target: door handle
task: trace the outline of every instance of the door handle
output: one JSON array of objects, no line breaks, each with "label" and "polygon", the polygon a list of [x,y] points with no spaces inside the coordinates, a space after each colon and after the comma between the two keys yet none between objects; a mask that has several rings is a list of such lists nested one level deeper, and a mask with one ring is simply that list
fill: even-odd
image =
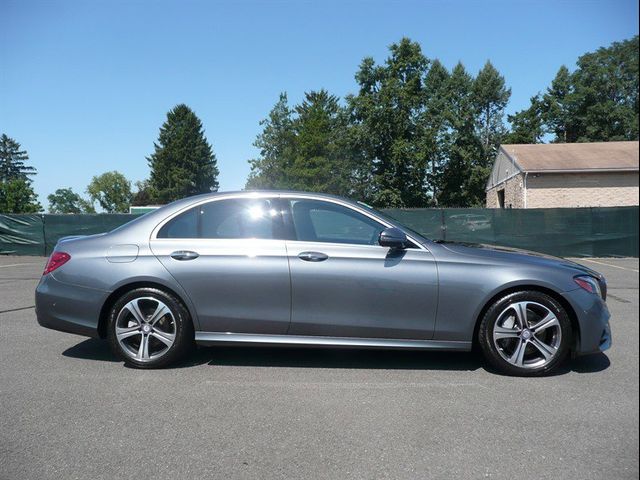
[{"label": "door handle", "polygon": [[184,250],[186,251],[175,251],[170,254],[171,258],[182,261],[196,259],[200,255],[196,252],[192,251],[188,251]]},{"label": "door handle", "polygon": [[302,252],[297,256],[302,260],[312,262],[320,262],[328,259],[329,258],[326,254],[319,252],[308,251],[306,252]]}]

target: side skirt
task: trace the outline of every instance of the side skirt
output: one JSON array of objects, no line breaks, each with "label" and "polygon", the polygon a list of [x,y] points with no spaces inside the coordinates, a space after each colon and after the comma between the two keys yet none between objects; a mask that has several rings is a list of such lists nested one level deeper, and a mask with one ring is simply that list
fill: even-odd
[{"label": "side skirt", "polygon": [[365,338],[337,337],[313,336],[283,335],[210,332],[196,331],[195,340],[198,345],[217,345],[231,343],[245,345],[257,345],[257,344],[274,346],[278,345],[305,346],[359,348],[397,349],[414,349],[460,351],[471,351],[472,342],[460,341],[416,340]]}]

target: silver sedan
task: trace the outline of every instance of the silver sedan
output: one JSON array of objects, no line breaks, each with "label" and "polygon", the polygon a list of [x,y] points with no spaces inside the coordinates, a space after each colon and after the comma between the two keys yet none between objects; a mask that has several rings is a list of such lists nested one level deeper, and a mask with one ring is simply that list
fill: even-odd
[{"label": "silver sedan", "polygon": [[502,248],[431,241],[364,204],[326,195],[296,192],[242,192],[201,195],[180,200],[136,219],[106,234],[61,239],[53,251],[36,291],[37,322],[51,329],[107,339],[115,353],[131,366],[146,368],[167,366],[187,354],[195,345],[250,344],[467,351],[477,347],[493,367],[506,374],[531,376],[551,373],[569,356],[606,351],[611,342],[605,280],[599,273],[562,259]]}]

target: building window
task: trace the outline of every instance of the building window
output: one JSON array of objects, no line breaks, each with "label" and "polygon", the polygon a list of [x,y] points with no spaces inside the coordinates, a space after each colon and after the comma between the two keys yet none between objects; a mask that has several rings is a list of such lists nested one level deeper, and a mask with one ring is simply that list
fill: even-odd
[{"label": "building window", "polygon": [[505,208],[505,190],[503,189],[501,189],[497,191],[498,203],[499,208]]}]

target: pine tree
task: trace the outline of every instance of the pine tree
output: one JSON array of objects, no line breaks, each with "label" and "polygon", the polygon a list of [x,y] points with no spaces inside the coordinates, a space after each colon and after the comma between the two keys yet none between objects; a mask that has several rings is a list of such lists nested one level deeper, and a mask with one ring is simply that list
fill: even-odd
[{"label": "pine tree", "polygon": [[473,91],[474,80],[462,64],[458,63],[454,68],[449,79],[447,90],[448,107],[447,112],[447,121],[450,134],[447,150],[447,162],[443,170],[440,189],[439,202],[441,206],[458,207],[469,206],[479,203],[479,199],[472,189],[475,178],[474,167],[483,154],[483,146],[476,132],[476,108],[474,104]]},{"label": "pine tree", "polygon": [[14,178],[14,179],[0,182],[0,213],[25,214],[37,213],[43,210],[39,202],[30,182],[21,178]]},{"label": "pine tree", "polygon": [[518,144],[541,143],[545,132],[545,128],[543,118],[543,113],[544,105],[539,95],[530,98],[530,106],[526,109],[520,111],[508,116],[508,120],[511,125],[511,130],[505,137],[503,143],[514,144]]},{"label": "pine tree", "polygon": [[260,122],[264,129],[258,136],[253,145],[260,150],[260,158],[249,161],[251,169],[246,187],[248,189],[275,189],[290,188],[288,173],[292,166],[295,147],[295,134],[293,126],[293,112],[289,106],[286,93],[281,93],[277,102],[270,112],[268,118]]},{"label": "pine tree", "polygon": [[163,203],[170,202],[188,196],[215,191],[219,188],[217,178],[219,173],[216,158],[205,136],[201,121],[188,106],[181,103],[168,112],[167,119],[161,127],[158,142],[154,144],[155,151],[147,158],[151,171],[149,182],[150,194],[154,202]]},{"label": "pine tree", "polygon": [[573,82],[572,77],[567,67],[561,66],[547,91],[543,97],[544,107],[544,118],[548,129],[555,134],[555,141],[564,143],[569,142],[575,142],[578,136],[575,111],[576,107],[573,91]]},{"label": "pine tree", "polygon": [[504,78],[488,60],[480,71],[473,84],[473,99],[479,114],[478,121],[478,128],[485,151],[487,157],[494,158],[495,150],[501,136],[504,132],[504,127],[502,121],[504,110],[509,100],[512,91],[506,87]]},{"label": "pine tree", "polygon": [[296,146],[294,160],[289,176],[291,180],[291,188],[319,192],[341,195],[348,195],[350,187],[350,168],[349,161],[343,148],[344,117],[341,113],[341,109],[338,98],[325,90],[306,92],[303,102],[294,108],[297,116],[294,122],[294,130],[296,137]]},{"label": "pine tree", "polygon": [[447,96],[447,91],[450,78],[450,74],[437,58],[432,64],[426,76],[425,83],[426,98],[425,103],[425,110],[420,121],[424,129],[422,149],[426,152],[427,168],[425,183],[427,191],[431,193],[431,199],[434,206],[439,204],[438,198],[441,186],[443,169],[446,165],[449,136],[447,125],[447,109],[449,108]]},{"label": "pine tree", "polygon": [[29,158],[27,152],[21,149],[21,145],[13,139],[4,134],[0,135],[0,182],[8,181],[18,179],[29,181],[29,177],[36,174],[36,169],[30,166],[24,164]]}]

